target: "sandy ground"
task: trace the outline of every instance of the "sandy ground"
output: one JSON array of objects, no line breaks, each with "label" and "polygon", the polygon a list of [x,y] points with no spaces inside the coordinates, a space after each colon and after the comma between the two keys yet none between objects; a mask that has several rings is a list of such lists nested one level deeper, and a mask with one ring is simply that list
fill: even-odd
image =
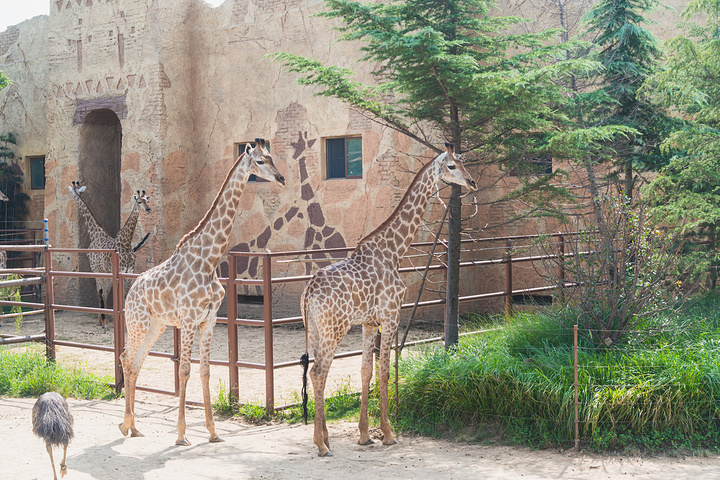
[{"label": "sandy ground", "polygon": [[[217,421],[218,432],[225,443],[209,444],[201,408],[190,408],[188,414],[188,436],[193,445],[186,447],[174,446],[177,408],[163,397],[137,403],[138,426],[146,436],[141,438],[123,438],[117,427],[123,412],[122,401],[69,401],[75,420],[75,437],[68,450],[68,480],[233,479],[326,479],[331,480],[361,478],[449,480],[456,479],[612,479],[640,478],[663,480],[710,478],[720,478],[720,462],[718,458],[684,457],[667,458],[661,457],[638,458],[588,455],[581,452],[535,451],[523,448],[467,444],[400,435],[396,445],[384,446],[379,442],[369,446],[358,446],[356,425],[343,422],[330,425],[330,436],[334,454],[333,458],[318,458],[312,439],[312,425],[269,425],[253,426],[227,420]],[[1,478],[11,480],[51,479],[52,475],[49,459],[42,441],[31,434],[31,411],[34,399],[0,399],[0,452]],[[62,454],[56,451],[56,463]]]},{"label": "sandy ground", "polygon": [[[343,422],[330,425],[331,444],[335,457],[318,459],[312,439],[312,425],[246,425],[234,420],[218,419],[218,432],[225,442],[210,445],[201,407],[188,407],[188,436],[193,445],[189,447],[176,447],[177,398],[139,391],[136,406],[138,428],[147,436],[140,438],[123,438],[117,427],[123,416],[124,401],[69,401],[75,420],[76,437],[68,450],[68,480],[201,479],[337,479],[375,476],[386,479],[599,479],[644,478],[651,479],[720,478],[720,459],[700,457],[656,457],[642,458],[589,455],[581,452],[537,451],[522,448],[460,443],[410,436],[399,436],[397,445],[386,447],[379,442],[365,447],[357,445],[357,425]],[[31,411],[34,399],[0,399],[0,479],[52,479],[52,472],[44,444],[31,433]],[[60,339],[111,346],[112,334],[96,326],[96,316],[61,311],[57,317],[57,334]],[[112,373],[113,361],[111,353],[60,347],[57,361],[102,373]],[[294,360],[304,351],[304,333],[301,328],[289,326],[276,329],[274,344],[275,362]],[[140,375],[140,384],[166,389],[173,389],[172,361],[149,357]],[[275,371],[276,405],[296,401],[300,385],[300,366]],[[264,362],[263,334],[260,328],[242,327],[239,343],[241,361]],[[264,371],[241,369],[241,401],[264,404],[265,392]],[[329,394],[340,384],[359,385],[359,357],[334,361],[328,386]],[[225,359],[227,354],[227,328],[218,324],[214,335],[212,359]],[[202,401],[196,364],[187,390],[190,401]],[[227,385],[227,368],[212,367],[212,389],[215,394],[221,382]],[[341,347],[341,351],[359,349],[360,331],[351,331]],[[23,335],[42,330],[41,319],[26,319],[21,327]],[[167,331],[153,350],[171,352],[171,336]],[[1,331],[8,332],[16,327],[7,321]],[[433,332],[421,331],[413,336],[433,336]],[[56,452],[56,463],[62,453]]]}]

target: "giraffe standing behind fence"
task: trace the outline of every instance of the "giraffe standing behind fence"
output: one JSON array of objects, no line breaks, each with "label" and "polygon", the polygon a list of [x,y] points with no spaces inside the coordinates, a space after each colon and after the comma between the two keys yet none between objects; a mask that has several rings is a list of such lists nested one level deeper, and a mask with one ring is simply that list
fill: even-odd
[{"label": "giraffe standing behind fence", "polygon": [[[436,183],[441,180],[476,190],[476,184],[464,167],[452,144],[446,144],[447,150],[426,165],[418,172],[393,213],[374,231],[362,239],[348,258],[318,270],[309,281],[301,297],[301,308],[306,330],[306,348],[310,348],[314,356],[314,364],[310,372],[315,400],[314,431],[314,443],[318,446],[320,456],[331,455],[324,410],[324,391],[327,378],[336,350],[352,325],[363,325],[361,380],[362,384],[359,443],[363,445],[373,443],[369,435],[368,404],[369,387],[373,371],[373,347],[378,328],[382,328],[380,351],[379,375],[381,406],[381,427],[384,445],[396,444],[390,425],[388,414],[388,383],[391,346],[398,329],[399,311],[406,289],[398,271],[400,261],[407,251],[422,220],[429,198],[436,190]],[[306,374],[309,360],[307,350],[302,359]],[[303,405],[305,411],[308,400],[305,396]]]},{"label": "giraffe standing behind fence", "polygon": [[[130,215],[123,226],[119,231],[116,238],[111,237],[98,222],[87,204],[80,194],[86,189],[77,182],[73,182],[68,188],[75,200],[80,214],[84,217],[90,240],[89,249],[104,249],[117,250],[119,254],[120,266],[120,271],[124,273],[134,273],[135,265],[135,252],[131,245],[137,223],[140,206],[147,212],[151,211],[148,202],[151,198],[145,195],[145,191],[139,192],[133,196],[134,204]],[[112,273],[112,254],[108,252],[90,252],[88,256],[91,270],[95,273]],[[112,282],[110,278],[97,278],[96,282],[98,299],[100,308],[105,308],[105,298],[109,293]],[[104,313],[98,315],[98,324],[107,329],[109,323]]]},{"label": "giraffe standing behind fence", "polygon": [[152,347],[168,325],[178,327],[181,339],[179,373],[180,380],[177,445],[188,445],[185,416],[186,390],[191,368],[191,352],[195,333],[199,328],[200,340],[200,371],[207,429],[210,433],[210,442],[222,441],[216,433],[211,403],[209,382],[210,372],[209,364],[210,346],[216,316],[225,292],[216,274],[216,269],[228,244],[234,221],[240,205],[240,197],[251,174],[284,186],[286,181],[275,166],[263,139],[256,139],[256,147],[248,145],[232,167],[211,207],[199,224],[182,238],[170,258],[140,275],[129,291],[125,304],[125,312],[128,340],[121,358],[123,368],[125,392],[125,408],[124,421],[119,426],[123,435],[142,436],[135,426],[134,405],[137,378],[143,363]]}]

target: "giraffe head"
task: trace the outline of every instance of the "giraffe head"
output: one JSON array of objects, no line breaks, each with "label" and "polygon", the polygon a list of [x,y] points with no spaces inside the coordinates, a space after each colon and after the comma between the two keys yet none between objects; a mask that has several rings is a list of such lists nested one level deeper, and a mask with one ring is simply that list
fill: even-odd
[{"label": "giraffe head", "polygon": [[77,182],[73,181],[71,186],[68,186],[69,191],[76,197],[79,197],[79,194],[85,191],[86,187],[87,186],[80,186],[80,182]]},{"label": "giraffe head", "polygon": [[9,201],[8,197],[3,193],[5,192],[0,191],[0,201]]},{"label": "giraffe head", "polygon": [[137,190],[136,194],[133,197],[134,201],[140,206],[147,212],[151,212],[151,208],[149,207],[148,202],[153,197],[146,196],[145,190],[141,191]]},{"label": "giraffe head", "polygon": [[477,187],[476,183],[465,168],[459,155],[454,152],[454,144],[445,142],[446,152],[438,156],[436,160],[439,164],[440,168],[440,178],[448,183],[459,185],[465,187],[471,191],[476,191]]},{"label": "giraffe head", "polygon": [[253,148],[251,144],[247,144],[244,152],[245,156],[250,163],[249,173],[257,176],[269,181],[273,181],[281,186],[285,187],[285,178],[277,169],[274,164],[271,155],[265,147],[266,143],[264,138],[255,138],[256,146]]}]

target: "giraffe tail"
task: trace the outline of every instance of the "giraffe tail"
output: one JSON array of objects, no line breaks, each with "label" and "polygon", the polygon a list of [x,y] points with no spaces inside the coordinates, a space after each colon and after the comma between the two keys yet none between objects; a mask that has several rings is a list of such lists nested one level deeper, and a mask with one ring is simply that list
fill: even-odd
[{"label": "giraffe tail", "polygon": [[303,368],[303,383],[301,392],[302,402],[303,416],[304,424],[307,424],[308,410],[307,405],[308,401],[307,388],[307,375],[309,364],[309,355],[306,351],[301,357],[300,362]]}]

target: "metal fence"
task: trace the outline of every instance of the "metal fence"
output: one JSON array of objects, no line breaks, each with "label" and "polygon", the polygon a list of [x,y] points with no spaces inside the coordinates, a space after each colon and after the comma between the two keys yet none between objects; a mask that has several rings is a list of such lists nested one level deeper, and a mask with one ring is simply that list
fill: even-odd
[{"label": "metal fence", "polygon": [[[119,254],[110,250],[98,250],[94,251],[112,253],[112,273],[100,273],[65,271],[53,268],[53,254],[86,253],[94,250],[60,248],[38,245],[4,245],[4,250],[31,253],[43,258],[44,267],[0,269],[0,275],[14,274],[23,276],[22,280],[0,280],[0,288],[24,285],[41,285],[43,301],[21,301],[0,300],[0,306],[18,306],[28,310],[21,315],[44,314],[45,332],[37,335],[23,336],[0,334],[0,345],[44,341],[48,359],[54,359],[56,347],[61,346],[112,352],[114,356],[114,387],[119,391],[123,385],[123,373],[119,357],[125,347],[124,300],[124,280],[137,278],[137,274],[124,274],[119,272]],[[227,367],[230,395],[235,399],[239,399],[240,370],[245,368],[263,370],[265,375],[265,406],[269,412],[283,407],[275,405],[275,370],[300,365],[299,360],[275,363],[273,351],[273,328],[283,325],[302,322],[302,316],[273,318],[273,286],[285,283],[306,283],[312,275],[274,276],[273,263],[282,258],[297,258],[303,256],[315,259],[320,255],[347,255],[353,247],[335,249],[260,253],[244,252],[228,252],[228,276],[220,278],[226,290],[227,306],[227,317],[218,317],[217,323],[227,324],[228,360],[211,360],[209,364]],[[461,303],[505,297],[506,313],[511,314],[513,307],[513,296],[533,294],[558,289],[558,284],[527,288],[517,288],[513,284],[513,266],[519,263],[536,262],[563,257],[564,234],[499,237],[462,241],[466,252],[483,251],[487,258],[461,260],[461,269],[480,268],[496,265],[504,265],[504,290],[460,296]],[[56,339],[55,331],[55,313],[59,310],[113,314],[114,346],[88,344]],[[111,278],[113,287],[113,309],[108,309],[60,304],[55,302],[53,287],[55,279],[70,278]],[[239,325],[264,327],[264,363],[238,361],[238,329]],[[238,286],[261,287],[263,294],[263,319],[238,318],[237,299]],[[173,391],[138,385],[137,389],[156,393],[179,396],[179,331],[174,327],[174,353],[151,351],[149,355],[168,359],[174,363],[175,381]],[[513,253],[513,244],[538,241],[549,238],[557,248],[558,254],[528,255],[518,256]],[[438,251],[424,267],[412,265],[400,268],[401,274],[443,271],[447,268],[441,261],[447,251]],[[262,266],[253,278],[238,278],[238,260],[243,257],[250,259],[257,258]],[[415,302],[402,304],[403,309],[445,305],[445,298],[420,301],[420,294]],[[426,250],[434,244],[429,242],[412,244],[415,253]],[[338,353],[335,358],[340,358],[361,355],[361,350]],[[442,336],[414,343],[441,341]],[[199,359],[193,357],[192,362],[199,363]]]}]

